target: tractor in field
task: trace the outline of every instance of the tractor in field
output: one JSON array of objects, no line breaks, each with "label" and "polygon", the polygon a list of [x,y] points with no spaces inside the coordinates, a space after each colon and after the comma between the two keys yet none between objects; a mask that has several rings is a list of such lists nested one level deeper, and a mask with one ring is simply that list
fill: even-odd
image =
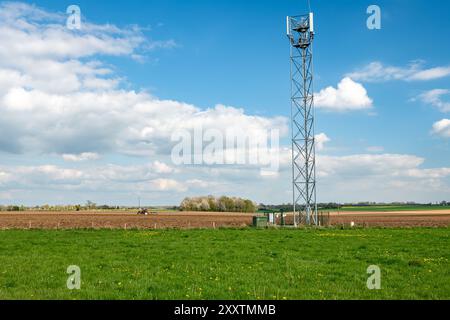
[{"label": "tractor in field", "polygon": [[142,208],[138,210],[137,214],[140,215],[147,215],[149,214],[148,210],[144,208],[143,210]]}]

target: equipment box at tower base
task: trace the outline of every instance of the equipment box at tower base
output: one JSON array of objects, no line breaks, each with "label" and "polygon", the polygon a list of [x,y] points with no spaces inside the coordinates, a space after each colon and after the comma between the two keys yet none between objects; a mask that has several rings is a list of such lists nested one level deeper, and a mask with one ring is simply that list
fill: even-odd
[{"label": "equipment box at tower base", "polygon": [[258,228],[263,227],[267,227],[268,225],[268,220],[267,216],[254,216],[253,219],[253,227],[257,227]]}]

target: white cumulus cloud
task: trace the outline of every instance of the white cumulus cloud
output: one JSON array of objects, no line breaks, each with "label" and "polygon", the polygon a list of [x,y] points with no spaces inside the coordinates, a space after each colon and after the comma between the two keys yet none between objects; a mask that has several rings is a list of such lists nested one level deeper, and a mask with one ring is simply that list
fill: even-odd
[{"label": "white cumulus cloud", "polygon": [[450,119],[443,119],[433,124],[432,129],[432,133],[439,135],[446,138],[450,138]]},{"label": "white cumulus cloud", "polygon": [[316,148],[318,151],[322,151],[325,147],[325,144],[332,140],[324,133],[320,133],[315,136]]},{"label": "white cumulus cloud", "polygon": [[330,86],[322,90],[318,93],[316,93],[315,104],[318,108],[333,111],[337,111],[341,112],[343,111],[366,110],[372,108],[373,100],[368,95],[367,91],[362,84],[355,82],[350,77],[346,77],[340,81],[340,82],[336,88]]}]

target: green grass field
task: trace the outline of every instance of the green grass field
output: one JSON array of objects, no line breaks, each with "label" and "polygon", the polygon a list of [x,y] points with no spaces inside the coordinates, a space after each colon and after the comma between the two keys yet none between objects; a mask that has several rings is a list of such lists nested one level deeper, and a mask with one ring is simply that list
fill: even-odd
[{"label": "green grass field", "polygon": [[[365,229],[343,230],[334,229],[268,230],[247,229],[140,231],[111,230],[25,231],[16,230],[0,231],[0,299],[412,299],[450,299],[450,233],[448,228],[425,229]],[[66,288],[67,277],[66,270],[69,265],[77,265],[81,268],[82,290],[71,291]],[[382,290],[367,290],[366,283],[368,277],[366,270],[369,265],[378,265],[381,269]]]},{"label": "green grass field", "polygon": [[450,210],[450,206],[441,206],[433,205],[434,206],[427,205],[397,205],[399,206],[393,205],[376,205],[372,206],[344,206],[339,209],[335,211],[344,211],[369,212],[373,211],[373,212],[406,211],[427,211],[446,210]]}]

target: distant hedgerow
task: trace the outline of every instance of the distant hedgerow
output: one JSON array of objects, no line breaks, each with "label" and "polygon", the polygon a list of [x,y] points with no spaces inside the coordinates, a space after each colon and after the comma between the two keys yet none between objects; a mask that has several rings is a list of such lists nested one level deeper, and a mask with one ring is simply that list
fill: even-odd
[{"label": "distant hedgerow", "polygon": [[199,197],[185,198],[181,203],[179,208],[183,211],[200,211],[223,212],[238,212],[253,213],[257,211],[257,204],[250,200],[236,197],[229,197],[223,196],[219,198],[212,196],[205,197]]}]

